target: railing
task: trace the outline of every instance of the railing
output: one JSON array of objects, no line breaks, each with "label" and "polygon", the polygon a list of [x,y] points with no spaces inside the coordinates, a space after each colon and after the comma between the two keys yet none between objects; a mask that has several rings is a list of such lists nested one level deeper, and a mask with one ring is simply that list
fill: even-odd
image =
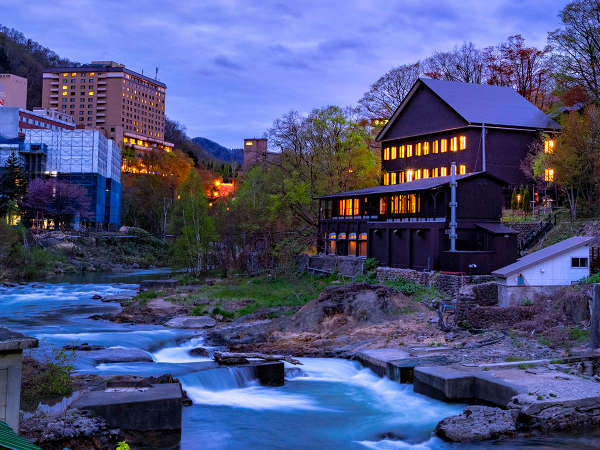
[{"label": "railing", "polygon": [[540,223],[540,228],[537,232],[530,236],[525,240],[519,243],[519,253],[522,255],[528,250],[540,242],[543,237],[556,225],[559,212],[560,211],[556,211],[550,215],[547,220]]}]

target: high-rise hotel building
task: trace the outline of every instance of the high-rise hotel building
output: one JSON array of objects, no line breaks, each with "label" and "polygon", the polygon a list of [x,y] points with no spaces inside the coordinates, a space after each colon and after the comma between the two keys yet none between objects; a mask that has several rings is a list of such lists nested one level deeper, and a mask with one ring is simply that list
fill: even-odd
[{"label": "high-rise hotel building", "polygon": [[77,67],[46,68],[43,74],[43,87],[42,106],[47,109],[53,109],[70,114],[74,119],[78,128],[96,128],[103,132],[105,136],[124,146],[132,147],[138,150],[148,150],[156,147],[170,152],[174,144],[164,141],[165,117],[165,97],[166,85],[157,80],[135,72],[113,61],[93,61],[91,64]]}]

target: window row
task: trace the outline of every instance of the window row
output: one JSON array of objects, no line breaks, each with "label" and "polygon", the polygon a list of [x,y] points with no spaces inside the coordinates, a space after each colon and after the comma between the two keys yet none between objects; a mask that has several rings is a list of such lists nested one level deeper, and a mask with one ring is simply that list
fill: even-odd
[{"label": "window row", "polygon": [[450,144],[450,151],[455,152],[459,150],[466,150],[467,145],[466,136],[459,136],[448,139],[435,140],[431,142],[427,141],[414,144],[410,144],[398,146],[385,147],[383,150],[383,159],[388,160],[401,159],[416,156],[424,156],[430,154],[444,153],[448,151],[448,140]]},{"label": "window row", "polygon": [[[441,177],[448,176],[450,173],[450,168],[444,166],[439,168],[425,169],[412,169],[404,171],[394,172],[384,172],[383,177],[383,185],[389,185],[400,184],[410,182],[421,179]],[[463,175],[467,173],[466,165],[462,164],[458,166],[458,174]]]},{"label": "window row", "polygon": [[380,205],[379,212],[381,215],[390,214],[412,214],[419,213],[421,209],[420,196],[413,194],[406,195],[394,195],[390,197],[380,197]]}]

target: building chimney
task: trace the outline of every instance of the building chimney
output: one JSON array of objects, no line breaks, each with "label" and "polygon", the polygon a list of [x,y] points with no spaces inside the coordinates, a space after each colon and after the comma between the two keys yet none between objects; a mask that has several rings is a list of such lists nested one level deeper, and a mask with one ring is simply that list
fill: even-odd
[{"label": "building chimney", "polygon": [[457,235],[456,228],[457,230],[456,213],[457,204],[456,197],[456,189],[457,185],[456,174],[456,163],[452,161],[451,166],[451,174],[450,183],[451,199],[449,205],[451,214],[448,233],[450,240],[450,251],[452,252],[456,251],[456,243]]}]

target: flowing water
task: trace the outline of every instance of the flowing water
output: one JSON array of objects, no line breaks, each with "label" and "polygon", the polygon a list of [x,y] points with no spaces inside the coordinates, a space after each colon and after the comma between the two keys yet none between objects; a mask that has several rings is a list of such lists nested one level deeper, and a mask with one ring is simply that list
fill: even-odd
[{"label": "flowing water", "polygon": [[[381,449],[414,448],[456,448],[430,436],[440,418],[459,413],[460,405],[447,404],[413,393],[412,387],[377,377],[374,373],[354,362],[337,359],[304,358],[300,370],[287,366],[285,387],[260,387],[246,368],[223,368],[212,370],[199,370],[199,363],[207,362],[209,358],[189,356],[190,349],[203,344],[202,336],[194,336],[191,331],[171,329],[159,326],[122,324],[89,319],[90,315],[117,311],[120,306],[92,299],[95,294],[103,297],[134,293],[137,286],[130,277],[96,278],[85,283],[30,284],[12,288],[0,288],[0,324],[38,338],[41,347],[33,352],[40,356],[53,347],[84,342],[112,347],[139,348],[151,354],[154,362],[107,364],[94,365],[82,359],[75,363],[77,371],[103,375],[132,374],[145,376],[169,373],[179,378],[194,405],[183,409],[182,449],[308,449],[372,448]],[[496,444],[493,448],[560,448],[574,445],[580,448],[588,448],[589,439],[557,438],[537,441],[533,440]],[[161,272],[139,272],[138,276],[159,276]]]}]

